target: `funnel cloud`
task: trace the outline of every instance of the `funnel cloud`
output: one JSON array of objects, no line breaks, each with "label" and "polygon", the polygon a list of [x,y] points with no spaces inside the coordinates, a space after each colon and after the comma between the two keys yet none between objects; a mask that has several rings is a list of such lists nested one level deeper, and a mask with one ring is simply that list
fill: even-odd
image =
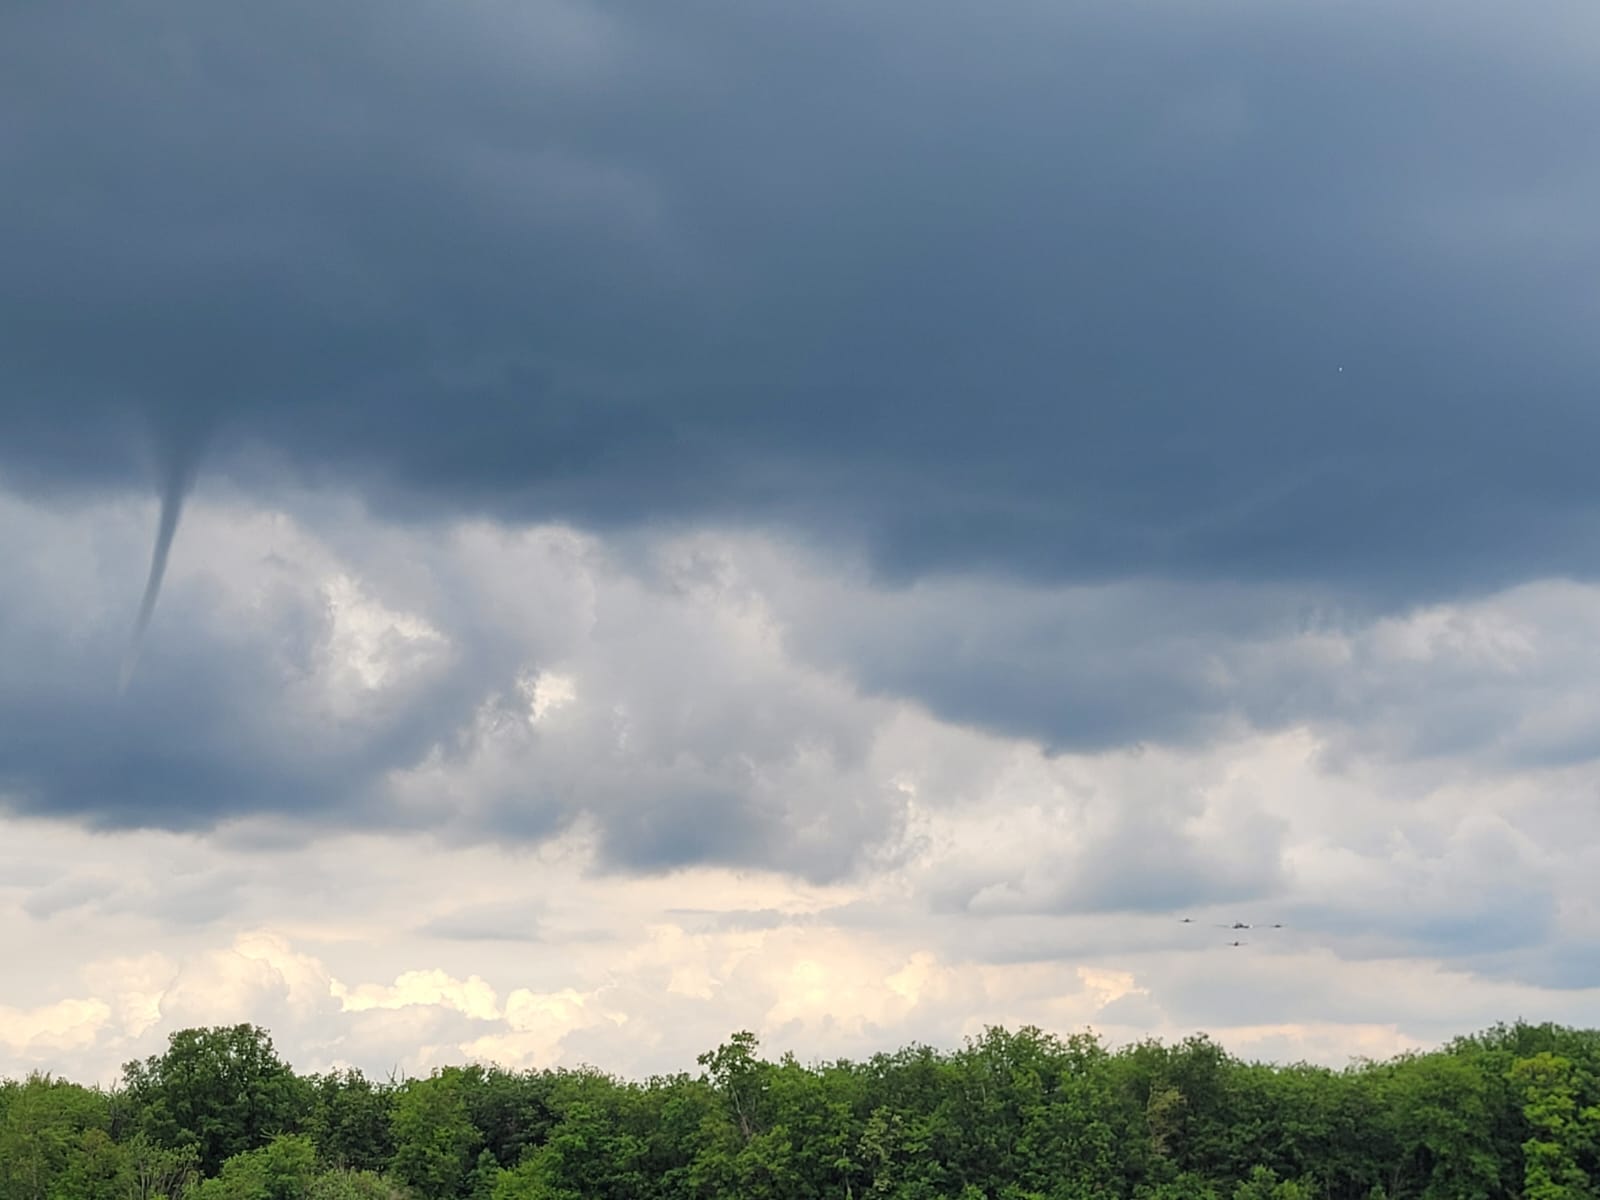
[{"label": "funnel cloud", "polygon": [[197,449],[186,446],[170,447],[162,470],[160,515],[147,580],[119,678],[119,693],[126,692],[136,668],[143,640],[159,596],[171,548],[181,517],[183,505],[194,478],[198,457]]}]

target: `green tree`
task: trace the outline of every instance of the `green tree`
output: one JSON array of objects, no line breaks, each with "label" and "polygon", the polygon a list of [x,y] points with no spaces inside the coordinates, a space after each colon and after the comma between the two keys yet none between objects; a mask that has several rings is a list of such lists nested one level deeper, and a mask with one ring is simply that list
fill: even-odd
[{"label": "green tree", "polygon": [[798,1196],[853,1197],[864,1185],[863,1166],[858,1158],[855,1113],[864,1095],[860,1078],[847,1064],[832,1064],[809,1070],[788,1053],[768,1071],[766,1093],[773,1123],[773,1146],[784,1146],[784,1165],[780,1171],[773,1162],[762,1169],[771,1178],[787,1175]]},{"label": "green tree", "polygon": [[391,1126],[395,1149],[392,1165],[393,1174],[427,1200],[452,1200],[462,1194],[483,1139],[471,1121],[466,1102],[466,1072],[454,1067],[438,1071],[428,1078],[407,1081],[399,1090],[392,1109]]},{"label": "green tree", "polygon": [[360,1071],[350,1070],[313,1076],[305,1081],[310,1103],[303,1127],[317,1147],[320,1161],[333,1170],[377,1172],[386,1168],[395,1153],[391,1123],[394,1093],[391,1087],[368,1080]]},{"label": "green tree", "polygon": [[308,1200],[318,1173],[316,1149],[310,1139],[302,1135],[282,1135],[261,1148],[234,1156],[224,1162],[217,1176],[205,1180],[190,1194],[193,1200]]},{"label": "green tree", "polygon": [[523,1161],[531,1164],[529,1176],[554,1194],[579,1196],[584,1200],[623,1200],[660,1194],[665,1180],[684,1181],[691,1151],[687,1146],[668,1153],[653,1137],[649,1119],[659,1110],[650,1090],[613,1079],[595,1070],[559,1072],[553,1079],[548,1098],[557,1119],[546,1141]]},{"label": "green tree", "polygon": [[552,1106],[552,1093],[557,1085],[557,1077],[541,1073],[515,1073],[492,1067],[471,1066],[462,1071],[462,1081],[469,1117],[483,1138],[483,1149],[498,1167],[510,1167],[520,1162],[529,1148],[543,1144],[556,1119]]},{"label": "green tree", "polygon": [[70,1174],[78,1189],[90,1188],[92,1168],[76,1161],[88,1152],[103,1159],[108,1151],[105,1134],[110,1122],[110,1107],[105,1093],[35,1073],[22,1082],[9,1082],[0,1087],[0,1200],[46,1200],[57,1193]]},{"label": "green tree", "polygon": [[760,1131],[764,1084],[764,1065],[757,1056],[758,1040],[750,1031],[740,1031],[733,1034],[727,1042],[715,1050],[701,1054],[696,1060],[705,1070],[718,1094],[724,1097],[742,1137],[748,1141]]},{"label": "green tree", "polygon": [[93,1128],[84,1132],[69,1156],[66,1167],[50,1191],[51,1200],[127,1200],[134,1187],[129,1160],[124,1148],[115,1143],[105,1129]]},{"label": "green tree", "polygon": [[129,1189],[127,1193],[128,1200],[174,1200],[186,1194],[198,1176],[198,1151],[192,1143],[173,1148],[159,1145],[142,1132],[137,1132],[121,1145],[125,1156]]},{"label": "green tree", "polygon": [[1422,1200],[1494,1200],[1502,1194],[1502,1163],[1493,1150],[1488,1080],[1479,1063],[1470,1057],[1441,1052],[1403,1056],[1387,1067],[1385,1083],[1389,1113],[1399,1154],[1388,1190],[1397,1197],[1408,1193],[1405,1189],[1420,1183]]},{"label": "green tree", "polygon": [[697,1183],[700,1176],[699,1162],[707,1144],[722,1149],[732,1144],[732,1131],[723,1118],[722,1103],[705,1080],[682,1074],[651,1079],[635,1096],[637,1116],[645,1149],[640,1169],[657,1182],[657,1192],[665,1200],[691,1200],[702,1195]]},{"label": "green tree", "polygon": [[141,1062],[130,1062],[123,1067],[124,1093],[133,1107],[138,1128],[158,1144],[170,1148],[193,1145],[201,1173],[214,1176],[228,1158],[263,1147],[275,1137],[295,1130],[310,1108],[310,1091],[276,1054],[269,1034],[258,1026],[243,1025],[183,1030],[171,1034],[166,1052]]},{"label": "green tree", "polygon": [[404,1188],[395,1182],[374,1172],[343,1169],[325,1170],[313,1179],[307,1200],[409,1200],[409,1195]]},{"label": "green tree", "polygon": [[1280,1180],[1276,1172],[1269,1167],[1257,1165],[1250,1173],[1249,1177],[1235,1188],[1232,1195],[1233,1200],[1312,1200],[1317,1193],[1312,1185],[1291,1180]]},{"label": "green tree", "polygon": [[514,1168],[502,1172],[496,1181],[490,1195],[490,1200],[586,1200],[579,1193],[563,1186],[552,1175],[552,1161],[536,1152]]},{"label": "green tree", "polygon": [[1572,1060],[1543,1050],[1530,1057],[1517,1059],[1508,1075],[1522,1101],[1524,1117],[1535,1135],[1524,1142],[1524,1200],[1587,1200],[1594,1195],[1588,1173],[1580,1166],[1580,1158],[1593,1150],[1600,1125],[1600,1111],[1592,1106],[1580,1106]]},{"label": "green tree", "polygon": [[[1094,1036],[991,1029],[953,1053],[915,1045],[860,1061],[803,1066],[791,1056],[765,1061],[748,1031],[700,1058],[702,1074],[663,1076],[638,1085],[590,1069],[516,1073],[481,1067],[448,1068],[398,1086],[374,1084],[353,1071],[296,1079],[252,1026],[174,1034],[167,1053],[126,1068],[126,1090],[109,1094],[40,1076],[0,1084],[0,1200],[840,1200],[1550,1200],[1592,1200],[1600,1173],[1600,1032],[1518,1023],[1385,1063],[1359,1063],[1344,1071],[1240,1062],[1201,1036],[1170,1045],[1149,1041],[1110,1052]],[[216,1165],[202,1178],[202,1153]]]},{"label": "green tree", "polygon": [[1198,1174],[1186,1172],[1171,1180],[1155,1184],[1142,1184],[1135,1187],[1133,1194],[1134,1200],[1220,1200],[1218,1192],[1211,1182]]}]

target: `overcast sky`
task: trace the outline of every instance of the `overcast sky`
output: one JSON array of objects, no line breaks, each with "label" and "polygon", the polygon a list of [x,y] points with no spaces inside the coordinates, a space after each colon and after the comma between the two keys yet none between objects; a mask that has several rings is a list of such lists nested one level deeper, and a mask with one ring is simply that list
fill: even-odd
[{"label": "overcast sky", "polygon": [[1531,12],[1484,0],[954,3],[949,0],[296,0],[262,5],[104,0],[0,9],[0,1012],[0,1075],[46,1068],[101,1081],[184,1025],[258,1021],[297,1067],[419,1071],[473,1057],[521,1067],[589,1062],[626,1074],[679,1069],[741,1027],[806,1058],[959,1040],[993,1022],[1171,1038],[1204,1028],[1240,1054],[1343,1064],[1519,1017],[1591,1023],[1600,999],[1600,284],[1600,7],[1552,0]]}]

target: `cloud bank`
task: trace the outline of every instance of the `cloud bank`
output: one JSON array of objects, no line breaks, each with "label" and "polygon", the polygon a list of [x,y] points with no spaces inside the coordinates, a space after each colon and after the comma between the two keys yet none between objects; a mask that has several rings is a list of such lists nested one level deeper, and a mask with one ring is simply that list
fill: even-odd
[{"label": "cloud bank", "polygon": [[[245,12],[174,0],[154,8],[11,5],[0,25],[0,647],[0,954],[29,966],[0,989],[0,1069],[109,1070],[180,1024],[245,1018],[276,1026],[295,1063],[417,1069],[462,1056],[674,1070],[742,1024],[806,1053],[854,1053],[1021,1020],[1138,1035],[1216,1026],[1238,1047],[1284,1057],[1384,1053],[1504,1016],[1584,1020],[1595,986],[1596,578],[1594,289],[1600,187],[1582,118],[1600,103],[1600,18],[1575,5],[1525,21],[1490,3],[1116,6],[728,2],[300,0]],[[1215,924],[1283,920],[1233,953]]]},{"label": "cloud bank", "polygon": [[1153,6],[1081,11],[1029,3],[982,14],[954,4],[694,4],[668,13],[645,3],[290,4],[248,15],[176,0],[156,15],[39,5],[4,17],[7,193],[0,207],[8,279],[0,287],[6,470],[29,487],[120,486],[140,475],[139,429],[167,446],[201,428],[216,436],[208,469],[257,484],[284,468],[310,479],[354,479],[386,511],[420,518],[446,510],[605,527],[738,518],[863,547],[888,577],[978,569],[1053,581],[1143,576],[1302,580],[1408,602],[1545,575],[1593,572],[1593,222],[1600,189],[1577,115],[1599,101],[1592,15],[1575,6],[1523,23],[1490,4]]}]

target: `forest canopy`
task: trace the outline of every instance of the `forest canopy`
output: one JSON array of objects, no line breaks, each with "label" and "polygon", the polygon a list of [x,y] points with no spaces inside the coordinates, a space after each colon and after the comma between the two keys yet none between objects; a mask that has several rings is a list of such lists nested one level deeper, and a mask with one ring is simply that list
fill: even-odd
[{"label": "forest canopy", "polygon": [[1377,1200],[1569,1200],[1595,1196],[1600,1174],[1600,1031],[1516,1022],[1456,1040],[1438,1050],[1334,1068],[1244,1062],[1203,1036],[1110,1049],[1090,1033],[1062,1038],[1034,1028],[992,1028],[953,1052],[917,1044],[859,1062],[763,1058],[755,1035],[742,1031],[697,1059],[700,1070],[630,1082],[590,1068],[517,1072],[484,1065],[446,1066],[424,1078],[372,1079],[353,1069],[300,1075],[279,1057],[266,1030],[250,1025],[176,1031],[162,1054],[126,1064],[115,1088],[88,1087],[43,1074],[0,1082],[0,1200],[865,1200]]}]

